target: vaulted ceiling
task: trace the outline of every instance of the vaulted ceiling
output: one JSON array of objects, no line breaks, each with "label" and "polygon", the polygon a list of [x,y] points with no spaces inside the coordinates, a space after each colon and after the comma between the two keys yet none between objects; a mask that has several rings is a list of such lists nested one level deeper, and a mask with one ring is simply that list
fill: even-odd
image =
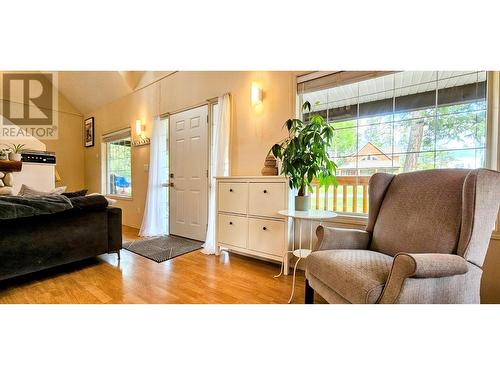
[{"label": "vaulted ceiling", "polygon": [[151,71],[147,72],[139,71],[62,71],[58,73],[58,79],[57,86],[60,93],[82,114],[88,114],[108,103],[112,102],[124,96],[172,73],[171,71]]}]

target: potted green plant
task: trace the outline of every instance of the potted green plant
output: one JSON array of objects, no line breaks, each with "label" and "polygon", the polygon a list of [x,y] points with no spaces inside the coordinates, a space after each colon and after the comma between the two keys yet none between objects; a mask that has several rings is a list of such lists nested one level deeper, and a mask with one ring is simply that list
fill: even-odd
[{"label": "potted green plant", "polygon": [[[288,131],[288,136],[282,141],[273,145],[270,151],[282,164],[281,173],[289,177],[289,184],[291,189],[297,189],[297,195],[295,198],[295,209],[305,211],[310,209],[310,198],[307,192],[312,192],[312,188],[311,184],[315,178],[318,180],[320,186],[338,185],[335,176],[337,167],[335,163],[329,159],[328,150],[333,140],[334,130],[332,125],[328,124],[322,116],[317,114],[311,114],[306,123],[298,119],[288,119],[284,125]],[[303,111],[310,111],[311,107],[310,103],[306,101],[303,105]]]},{"label": "potted green plant", "polygon": [[5,149],[0,149],[0,160],[8,160],[8,155],[9,155],[8,151],[10,151]]},{"label": "potted green plant", "polygon": [[25,144],[13,144],[9,146],[10,151],[9,158],[12,161],[21,161],[21,154],[25,149]]}]

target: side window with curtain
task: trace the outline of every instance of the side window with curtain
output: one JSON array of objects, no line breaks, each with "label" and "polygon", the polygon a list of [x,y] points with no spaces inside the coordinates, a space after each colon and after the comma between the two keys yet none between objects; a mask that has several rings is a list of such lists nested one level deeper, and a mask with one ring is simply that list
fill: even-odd
[{"label": "side window with curtain", "polygon": [[105,173],[103,173],[105,194],[117,196],[128,197],[132,197],[132,179],[131,156],[131,137],[130,130],[125,130],[106,135],[102,138],[103,146],[103,163],[105,166]]},{"label": "side window with curtain", "polygon": [[319,113],[335,127],[334,141],[330,150],[331,159],[338,165],[338,188],[316,189],[312,200],[318,208],[353,214],[366,214],[368,209],[368,181],[371,175],[378,172],[398,173],[437,168],[476,168],[485,166],[486,152],[486,120],[487,116],[486,71],[406,71],[397,73],[379,72],[341,72],[299,83],[298,87],[299,103],[311,102],[311,112],[302,114],[303,120],[307,122],[312,113]]}]

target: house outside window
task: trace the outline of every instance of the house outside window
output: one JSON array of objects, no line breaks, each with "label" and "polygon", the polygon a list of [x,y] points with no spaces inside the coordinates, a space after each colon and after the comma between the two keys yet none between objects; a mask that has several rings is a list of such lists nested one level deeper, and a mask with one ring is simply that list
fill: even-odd
[{"label": "house outside window", "polygon": [[131,141],[130,130],[113,133],[103,137],[103,159],[104,164],[103,183],[104,194],[122,197],[132,197],[132,179],[131,156]]},{"label": "house outside window", "polygon": [[306,123],[311,113],[320,114],[335,127],[334,141],[330,150],[331,159],[337,164],[338,187],[316,188],[312,198],[316,208],[348,213],[366,214],[368,209],[368,178],[376,172],[399,173],[436,168],[476,168],[485,166],[486,154],[487,106],[486,71],[405,71],[401,72],[339,72],[302,82],[298,84],[299,105],[308,100],[311,104],[311,111],[303,113],[302,118]]}]

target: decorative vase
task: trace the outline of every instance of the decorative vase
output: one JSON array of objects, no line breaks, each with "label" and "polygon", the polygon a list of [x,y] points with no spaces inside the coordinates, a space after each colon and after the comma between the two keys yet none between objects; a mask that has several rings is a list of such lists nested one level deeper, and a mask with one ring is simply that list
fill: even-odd
[{"label": "decorative vase", "polygon": [[22,155],[18,153],[10,153],[9,155],[9,159],[12,161],[21,161],[22,157]]},{"label": "decorative vase", "polygon": [[268,155],[265,160],[264,167],[261,171],[262,176],[274,176],[278,175],[278,172],[277,161],[275,157],[271,155]]},{"label": "decorative vase", "polygon": [[310,208],[310,196],[306,195],[304,196],[295,196],[295,210],[298,211],[308,211]]}]

